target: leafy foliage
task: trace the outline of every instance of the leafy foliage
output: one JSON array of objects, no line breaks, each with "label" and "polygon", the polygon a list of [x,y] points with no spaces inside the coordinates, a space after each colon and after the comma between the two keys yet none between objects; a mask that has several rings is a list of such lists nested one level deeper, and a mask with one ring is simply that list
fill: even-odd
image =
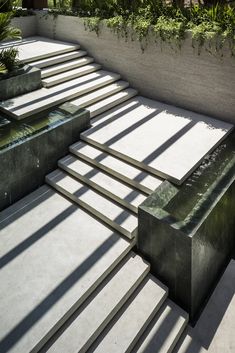
[{"label": "leafy foliage", "polygon": [[[184,39],[186,31],[190,30],[194,41],[196,41],[198,46],[201,47],[207,39],[212,43],[219,35],[221,38],[220,46],[215,46],[216,50],[220,48],[223,43],[227,41],[231,49],[233,55],[235,39],[235,8],[225,3],[218,3],[214,5],[196,5],[186,8],[181,5],[181,0],[172,0],[171,5],[167,5],[165,1],[161,0],[72,0],[71,6],[75,9],[74,14],[85,18],[85,25],[89,30],[93,30],[99,35],[101,20],[105,20],[108,27],[115,32],[126,37],[128,36],[128,27],[132,27],[137,34],[141,42],[148,34],[151,27],[158,38],[162,41],[166,41],[171,43],[174,41],[180,46],[181,41]],[[60,11],[65,15],[64,9]]]}]

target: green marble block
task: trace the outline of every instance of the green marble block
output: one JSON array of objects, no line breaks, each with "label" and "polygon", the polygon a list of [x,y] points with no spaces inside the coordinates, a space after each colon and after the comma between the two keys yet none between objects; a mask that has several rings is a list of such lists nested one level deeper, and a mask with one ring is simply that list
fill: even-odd
[{"label": "green marble block", "polygon": [[140,205],[138,214],[139,226],[137,245],[140,253],[150,262],[152,272],[169,287],[170,296],[189,313],[192,322],[196,319],[210,295],[232,255],[235,247],[235,133],[232,133],[213,153],[206,157],[198,169],[180,186],[175,186],[166,181],[158,188]]}]

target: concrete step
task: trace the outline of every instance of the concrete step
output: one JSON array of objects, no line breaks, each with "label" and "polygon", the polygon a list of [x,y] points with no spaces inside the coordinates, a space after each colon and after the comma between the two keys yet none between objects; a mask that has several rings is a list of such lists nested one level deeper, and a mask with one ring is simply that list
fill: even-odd
[{"label": "concrete step", "polygon": [[124,90],[113,95],[101,101],[90,106],[87,106],[87,108],[90,112],[92,118],[107,111],[112,108],[134,97],[139,92],[131,88],[127,88],[129,89]]},{"label": "concrete step", "polygon": [[0,309],[3,320],[0,320],[0,352],[16,353],[37,352],[83,303],[106,277],[128,253],[135,243],[123,238],[94,217],[50,188],[45,185],[7,209],[0,213],[0,260],[1,269],[0,273],[1,293]]},{"label": "concrete step", "polygon": [[134,213],[138,213],[138,206],[144,201],[146,197],[143,193],[128,185],[107,174],[107,173],[85,162],[72,155],[68,155],[62,159],[58,162],[58,166],[65,171],[84,183],[96,190],[102,194],[106,197],[108,197],[134,212]]},{"label": "concrete step", "polygon": [[100,150],[94,146],[88,144],[82,141],[80,141],[70,146],[70,152],[74,154],[80,158],[101,169],[121,180],[122,180],[138,189],[147,194],[150,194],[162,183],[161,179],[151,175],[140,169],[131,165],[126,162],[119,159],[105,152]]},{"label": "concrete step", "polygon": [[53,353],[64,352],[68,353],[85,352],[100,334],[110,321],[120,309],[126,301],[132,294],[146,276],[149,271],[149,265],[146,263],[138,256],[131,252],[124,261],[108,277],[84,304],[73,316],[62,329],[62,332],[58,332],[46,346],[43,351]]},{"label": "concrete step", "polygon": [[125,89],[129,86],[128,82],[120,80],[116,82],[94,91],[76,99],[69,102],[80,107],[86,107],[95,103],[105,98]]},{"label": "concrete step", "polygon": [[182,184],[186,179],[198,166],[206,155],[215,149],[231,131],[233,127],[231,124],[221,121],[199,114],[142,97],[138,96],[123,103],[98,116],[92,122],[92,127],[81,134],[82,139],[130,163],[155,175],[169,180],[178,185]]},{"label": "concrete step", "polygon": [[126,303],[116,316],[107,327],[100,336],[88,352],[105,353],[103,352],[122,353],[126,353],[131,352],[139,338],[140,338],[146,328],[163,304],[167,297],[167,288],[149,274],[146,279],[141,284],[131,298]]},{"label": "concrete step", "polygon": [[53,172],[46,176],[46,182],[64,195],[72,200],[90,212],[98,218],[116,230],[130,239],[134,238],[136,234],[137,230],[137,217],[129,211],[122,206],[115,203],[102,195],[88,186],[76,180],[61,170],[57,169],[57,170]]},{"label": "concrete step", "polygon": [[74,51],[58,55],[55,55],[51,57],[42,59],[40,60],[34,61],[30,63],[31,66],[35,66],[42,69],[45,68],[49,67],[53,65],[64,63],[68,61],[82,57],[88,54],[86,53],[88,52],[81,50],[78,50]]},{"label": "concrete step", "polygon": [[58,74],[44,79],[42,81],[43,86],[48,88],[61,83],[72,80],[75,78],[80,77],[99,70],[101,69],[101,65],[97,64],[87,64],[87,65],[80,67],[64,72]]},{"label": "concrete step", "polygon": [[86,56],[86,57],[71,60],[50,66],[45,68],[41,70],[41,76],[42,78],[46,78],[60,73],[68,71],[72,69],[86,65],[91,63],[94,62],[94,59]]},{"label": "concrete step", "polygon": [[120,75],[102,70],[80,77],[47,89],[45,88],[8,100],[4,101],[0,103],[0,109],[4,111],[7,114],[18,120],[20,120],[59,104],[92,91],[116,81],[120,79]]},{"label": "concrete step", "polygon": [[188,314],[175,304],[171,300],[167,299],[163,306],[156,315],[153,319],[140,339],[132,351],[132,353],[151,353],[155,352],[160,353],[171,353],[176,345],[187,325],[188,321]]}]

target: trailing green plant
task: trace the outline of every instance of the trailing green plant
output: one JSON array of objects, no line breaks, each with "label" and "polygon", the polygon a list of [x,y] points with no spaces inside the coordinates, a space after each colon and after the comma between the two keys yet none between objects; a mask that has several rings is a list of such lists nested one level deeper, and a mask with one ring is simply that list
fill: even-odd
[{"label": "trailing green plant", "polygon": [[217,3],[212,5],[206,2],[207,6],[201,5],[194,5],[187,8],[183,8],[181,0],[173,0],[171,5],[166,5],[165,0],[72,0],[71,6],[73,7],[72,13],[67,9],[65,12],[60,10],[62,14],[68,14],[78,16],[84,18],[85,28],[95,32],[99,34],[101,27],[101,21],[104,20],[106,25],[114,32],[123,37],[128,38],[129,28],[132,28],[141,42],[147,37],[150,30],[156,35],[157,40],[171,44],[176,43],[180,48],[182,40],[185,38],[186,31],[191,30],[193,41],[193,46],[201,49],[205,42],[209,42],[209,50],[213,47],[217,51],[221,49],[225,42],[228,42],[232,55],[234,51],[235,35],[235,8],[225,3]]}]

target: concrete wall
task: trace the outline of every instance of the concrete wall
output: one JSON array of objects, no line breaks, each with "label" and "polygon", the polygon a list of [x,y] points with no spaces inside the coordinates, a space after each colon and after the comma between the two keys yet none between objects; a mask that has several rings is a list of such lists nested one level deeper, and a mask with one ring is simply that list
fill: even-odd
[{"label": "concrete wall", "polygon": [[[107,69],[120,73],[124,79],[129,81],[131,86],[138,89],[139,93],[145,96],[209,115],[227,121],[235,123],[235,59],[230,54],[229,50],[224,49],[223,56],[217,55],[212,55],[205,50],[199,56],[197,50],[193,49],[190,36],[184,41],[181,49],[173,49],[167,44],[162,45],[156,44],[153,36],[149,34],[148,45],[143,53],[138,39],[132,40],[119,37],[108,28],[103,25],[98,38],[95,32],[86,31],[83,20],[76,17],[64,16],[60,15],[55,18],[42,12],[37,12],[36,34],[43,36],[63,40],[80,43],[83,48]],[[23,20],[34,22],[31,18]],[[34,23],[32,23],[32,34],[34,30]]]},{"label": "concrete wall", "polygon": [[16,17],[12,19],[11,24],[13,26],[17,28],[21,29],[23,38],[33,36],[35,36],[37,32],[36,33],[36,28],[37,20],[36,16],[24,16],[22,17]]}]

